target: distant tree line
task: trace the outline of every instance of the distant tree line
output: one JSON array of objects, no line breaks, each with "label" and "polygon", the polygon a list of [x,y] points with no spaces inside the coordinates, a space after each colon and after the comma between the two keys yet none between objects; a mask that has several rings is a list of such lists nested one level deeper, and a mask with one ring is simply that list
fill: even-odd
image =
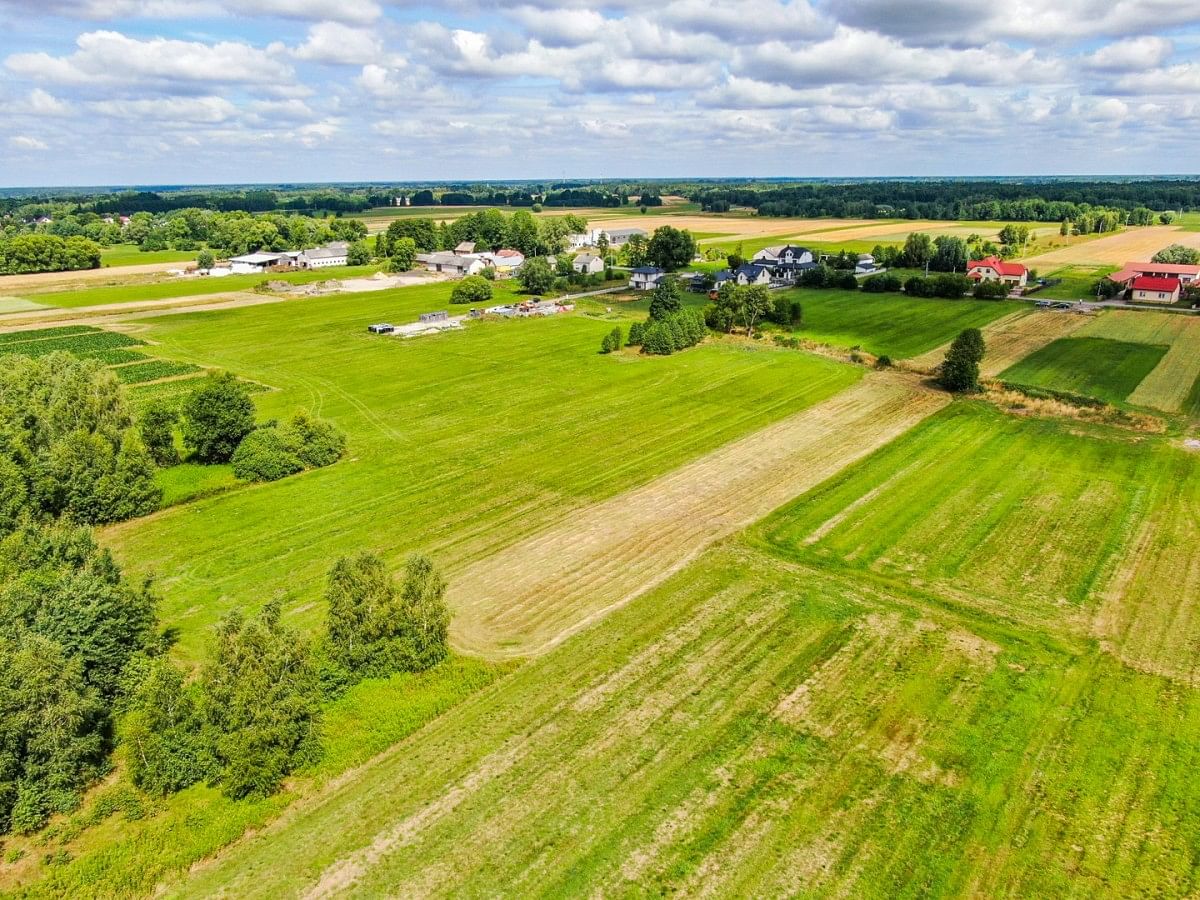
[{"label": "distant tree line", "polygon": [[0,275],[82,270],[99,268],[101,256],[101,247],[93,241],[81,236],[64,238],[48,234],[18,234],[12,237],[0,240]]},{"label": "distant tree line", "polygon": [[818,183],[788,185],[699,187],[686,194],[706,210],[722,211],[734,206],[751,207],[766,216],[897,218],[952,220],[1074,221],[1096,210],[1121,210],[1123,216],[1139,211],[1129,224],[1150,224],[1146,210],[1200,209],[1200,181],[1153,180],[1120,182],[1102,181],[1054,181],[1038,182],[935,180],[927,181],[872,181],[844,184]]}]

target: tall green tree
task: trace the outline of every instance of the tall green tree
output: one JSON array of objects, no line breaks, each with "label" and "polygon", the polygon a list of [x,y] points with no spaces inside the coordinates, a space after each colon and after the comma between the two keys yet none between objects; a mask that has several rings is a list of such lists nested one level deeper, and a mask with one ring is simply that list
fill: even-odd
[{"label": "tall green tree", "polygon": [[526,261],[521,267],[517,277],[525,291],[531,294],[538,295],[544,294],[553,288],[556,277],[547,260],[541,256]]},{"label": "tall green tree", "polygon": [[908,235],[903,250],[903,261],[905,265],[914,268],[923,268],[933,257],[933,242],[928,234],[915,232]]},{"label": "tall green tree", "polygon": [[655,230],[646,248],[646,257],[649,262],[668,271],[674,271],[690,264],[696,253],[696,243],[690,232],[669,226],[663,226]]},{"label": "tall green tree", "polygon": [[254,407],[247,390],[230,372],[213,373],[185,400],[182,411],[184,441],[198,461],[208,463],[229,461],[241,440],[254,429]]},{"label": "tall green tree", "polygon": [[319,753],[319,685],[308,647],[300,635],[282,625],[279,600],[269,601],[259,615],[247,620],[235,612],[219,623],[210,659],[201,676],[203,713],[224,792],[230,797],[265,796],[275,791],[290,772]]},{"label": "tall green tree", "polygon": [[661,320],[679,311],[682,307],[680,287],[677,279],[673,277],[665,277],[660,279],[657,285],[651,292],[651,298],[649,308],[649,316],[651,320]]},{"label": "tall green tree", "polygon": [[985,344],[980,330],[976,328],[963,329],[952,343],[940,368],[939,381],[947,390],[960,393],[979,390],[979,366],[985,351]]}]

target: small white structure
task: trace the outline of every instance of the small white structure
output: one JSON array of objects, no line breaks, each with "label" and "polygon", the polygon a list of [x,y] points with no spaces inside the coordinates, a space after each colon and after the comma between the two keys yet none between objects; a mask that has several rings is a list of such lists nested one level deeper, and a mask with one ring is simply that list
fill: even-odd
[{"label": "small white structure", "polygon": [[347,265],[349,245],[344,242],[332,242],[322,247],[305,250],[296,257],[295,264],[305,268],[322,268]]},{"label": "small white structure", "polygon": [[592,245],[592,232],[572,234],[567,236],[568,247],[572,250],[578,250]]},{"label": "small white structure", "polygon": [[494,269],[498,275],[511,275],[523,265],[525,258],[521,252],[513,249],[502,249],[493,253],[476,254],[490,267]]},{"label": "small white structure", "polygon": [[872,254],[860,254],[857,259],[856,263],[855,272],[856,276],[874,274],[877,270],[875,259]]},{"label": "small white structure", "polygon": [[776,245],[764,248],[756,253],[750,261],[769,264],[773,266],[777,264],[790,265],[799,265],[814,262],[813,253],[808,248],[792,245]]},{"label": "small white structure", "polygon": [[658,286],[666,273],[657,267],[644,266],[635,268],[630,271],[629,287],[634,290],[651,290]]},{"label": "small white structure", "polygon": [[257,252],[230,258],[230,269],[233,274],[255,274],[264,272],[268,269],[280,265],[290,265],[291,259],[287,254],[271,252]]},{"label": "small white structure", "polygon": [[578,256],[572,261],[572,267],[574,272],[582,274],[598,274],[604,271],[605,266],[603,261],[598,255],[584,253]]}]

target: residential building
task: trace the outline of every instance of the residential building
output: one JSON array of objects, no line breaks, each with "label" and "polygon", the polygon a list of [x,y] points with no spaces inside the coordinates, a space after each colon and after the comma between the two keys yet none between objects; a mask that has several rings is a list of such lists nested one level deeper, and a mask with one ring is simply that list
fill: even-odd
[{"label": "residential building", "polygon": [[856,262],[855,271],[856,276],[871,275],[878,271],[874,257],[870,254],[860,254]]},{"label": "residential building", "polygon": [[980,260],[973,260],[968,262],[966,276],[975,281],[999,281],[1006,284],[1017,286],[1025,286],[1028,279],[1028,270],[1024,265],[1004,261],[995,256],[990,256]]},{"label": "residential building", "polygon": [[632,269],[630,273],[629,288],[636,290],[651,290],[657,286],[667,273],[657,267],[643,266]]},{"label": "residential building", "polygon": [[1127,286],[1136,278],[1142,276],[1157,278],[1177,278],[1184,286],[1200,281],[1200,265],[1171,264],[1148,262],[1127,262],[1122,269],[1107,276],[1110,281]]},{"label": "residential building", "polygon": [[1167,278],[1150,276],[1138,276],[1132,280],[1130,287],[1132,303],[1142,302],[1168,304],[1177,302],[1180,298],[1182,287],[1180,279],[1176,277]]},{"label": "residential building", "polygon": [[584,253],[579,255],[573,260],[572,265],[573,270],[577,273],[590,275],[602,273],[605,267],[604,262],[600,257],[593,254]]},{"label": "residential building", "polygon": [[602,235],[606,236],[610,248],[618,248],[624,245],[634,236],[647,237],[648,233],[644,230],[639,228],[631,228],[627,229],[597,229],[592,232],[593,238],[592,245],[597,245]]}]

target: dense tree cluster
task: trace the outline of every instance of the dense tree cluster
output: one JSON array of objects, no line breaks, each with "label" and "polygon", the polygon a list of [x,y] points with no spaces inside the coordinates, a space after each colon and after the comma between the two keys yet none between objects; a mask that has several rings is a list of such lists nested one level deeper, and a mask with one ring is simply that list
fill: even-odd
[{"label": "dense tree cluster", "polygon": [[481,304],[490,301],[493,295],[493,289],[491,283],[480,275],[471,275],[457,282],[451,292],[451,304]]},{"label": "dense tree cluster", "polygon": [[1200,249],[1191,248],[1181,244],[1175,243],[1161,250],[1152,257],[1153,262],[1170,264],[1187,265],[1195,265],[1200,264]]},{"label": "dense tree cluster", "polygon": [[41,826],[52,812],[67,812],[77,804],[82,788],[104,771],[111,744],[111,711],[132,658],[154,649],[154,599],[148,585],[129,585],[107,551],[98,548],[88,528],[71,524],[37,524],[27,519],[0,542],[0,831],[28,832]]},{"label": "dense tree cluster", "polygon": [[231,458],[234,475],[243,480],[263,482],[276,480],[312,468],[319,468],[333,464],[344,454],[346,443],[344,434],[332,424],[300,411],[283,425],[268,424],[251,431],[239,443]]},{"label": "dense tree cluster", "polygon": [[390,223],[388,229],[377,237],[375,251],[379,257],[392,257],[397,253],[399,241],[410,238],[418,252],[453,249],[463,242],[474,242],[478,250],[494,251],[504,248],[516,249],[528,257],[562,253],[567,248],[567,235],[586,231],[587,220],[573,214],[536,219],[530,211],[518,210],[510,214],[493,208],[473,212],[449,222],[439,222],[423,217],[402,217]]},{"label": "dense tree cluster", "polygon": [[100,362],[80,359],[62,352],[38,358],[10,355],[0,367],[0,534],[14,527],[23,516],[43,519],[67,516],[80,523],[104,523],[117,521],[154,511],[162,496],[154,478],[154,463],[136,427],[117,379]]},{"label": "dense tree cluster", "polygon": [[998,180],[994,181],[953,180],[869,181],[849,183],[764,184],[714,187],[696,186],[686,190],[687,195],[707,210],[722,211],[737,206],[756,209],[760,215],[777,216],[874,218],[889,217],[917,219],[1061,222],[1065,219],[1074,222],[1111,210],[1120,210],[1119,221],[1145,219],[1139,209],[1167,210],[1200,208],[1200,181],[1159,179],[1122,181],[1047,179],[1043,181]]},{"label": "dense tree cluster", "polygon": [[737,326],[745,328],[747,335],[752,337],[755,326],[770,315],[774,308],[769,289],[763,285],[737,285],[731,282],[726,282],[721,287],[713,304],[706,308],[705,319],[707,325],[713,329],[730,333]]},{"label": "dense tree cluster", "polygon": [[906,280],[904,284],[904,292],[910,296],[958,299],[966,295],[972,288],[974,283],[964,275],[952,274],[942,274],[926,278],[915,276]]},{"label": "dense tree cluster", "polygon": [[0,275],[79,270],[99,268],[101,247],[92,240],[80,236],[64,238],[49,234],[19,234],[6,239],[0,239]]},{"label": "dense tree cluster", "polygon": [[663,226],[655,229],[646,246],[645,257],[648,262],[667,271],[674,271],[690,264],[696,253],[696,242],[689,231],[677,229],[671,226]]}]

